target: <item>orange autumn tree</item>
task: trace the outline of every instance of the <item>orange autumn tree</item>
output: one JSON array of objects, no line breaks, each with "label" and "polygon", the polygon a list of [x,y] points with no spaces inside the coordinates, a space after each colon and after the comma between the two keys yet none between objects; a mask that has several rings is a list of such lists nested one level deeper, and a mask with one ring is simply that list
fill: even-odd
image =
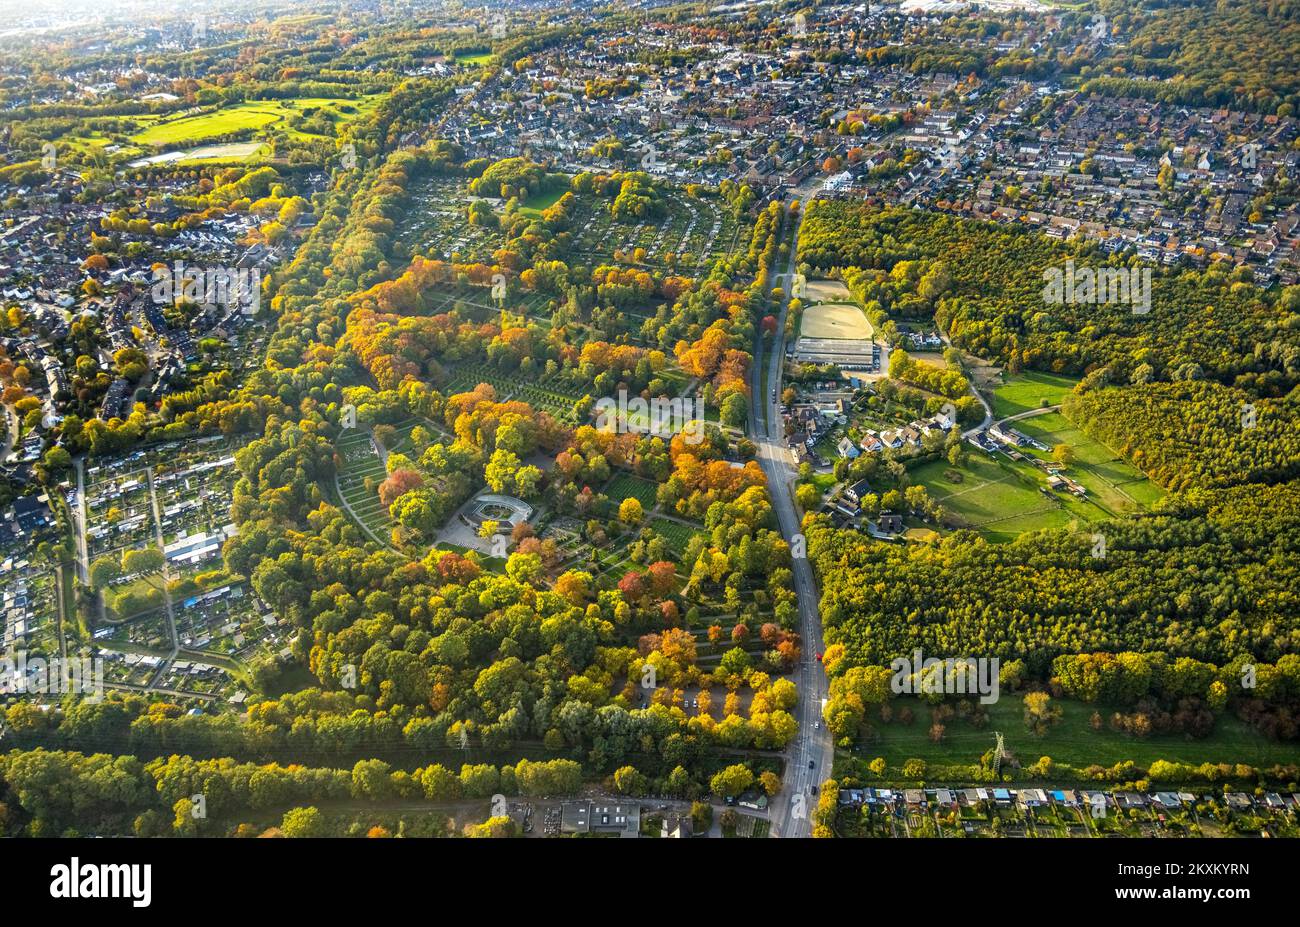
[{"label": "orange autumn tree", "polygon": [[509,274],[518,257],[511,252],[501,252],[500,256],[508,264],[453,263],[416,256],[407,269],[397,278],[379,283],[348,298],[355,305],[372,304],[384,312],[404,314],[428,309],[423,299],[430,296],[445,295],[448,285],[462,281],[479,286],[492,286],[494,274]]},{"label": "orange autumn tree", "polygon": [[474,323],[462,321],[449,313],[428,317],[407,317],[377,312],[372,308],[364,306],[349,312],[342,344],[350,347],[376,381],[380,389],[395,389],[405,380],[436,380],[442,373],[438,358],[444,356],[475,356],[502,333],[497,323]]},{"label": "orange autumn tree", "polygon": [[446,423],[453,428],[458,440],[487,451],[497,448],[503,433],[509,436],[506,448],[521,457],[531,454],[537,447],[554,448],[564,446],[568,438],[568,430],[547,413],[534,410],[528,403],[517,401],[497,402],[495,388],[485,383],[468,392],[447,397],[444,413]]},{"label": "orange autumn tree", "polygon": [[730,395],[737,393],[749,396],[748,371],[752,358],[748,352],[734,346],[731,331],[735,324],[742,321],[748,312],[746,298],[743,294],[717,286],[714,293],[720,306],[726,311],[728,318],[715,320],[694,343],[678,342],[674,351],[680,365],[689,374],[711,381],[714,391],[714,402],[720,403]]},{"label": "orange autumn tree", "polygon": [[378,494],[382,505],[386,508],[392,505],[394,501],[406,493],[424,485],[424,478],[418,471],[403,468],[394,470],[378,487]]}]

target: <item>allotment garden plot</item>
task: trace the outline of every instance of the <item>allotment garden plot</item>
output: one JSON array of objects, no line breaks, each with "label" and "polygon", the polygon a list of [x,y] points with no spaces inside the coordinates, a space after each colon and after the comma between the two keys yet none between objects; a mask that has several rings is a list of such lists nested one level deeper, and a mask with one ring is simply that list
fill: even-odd
[{"label": "allotment garden plot", "polygon": [[89,468],[84,502],[86,514],[86,543],[90,559],[157,543],[158,537],[153,513],[149,474],[138,459],[125,458],[120,463],[127,469],[123,470],[104,464]]},{"label": "allotment garden plot", "polygon": [[178,449],[172,464],[155,468],[153,481],[160,517],[160,527],[169,564],[184,576],[219,559],[221,545],[236,531],[229,514],[237,472],[234,455],[237,445],[222,439],[215,441],[206,439]]},{"label": "allotment garden plot", "polygon": [[156,446],[88,468],[85,498],[87,547],[91,562],[91,579],[102,594],[104,608],[93,634],[94,641],[112,654],[115,681],[209,694],[230,683],[225,667],[283,649],[284,629],[245,578],[225,571],[221,548],[234,531],[230,511],[234,485],[238,477],[234,456],[243,442],[218,436]]},{"label": "allotment garden plot", "polygon": [[57,586],[54,572],[47,564],[32,562],[25,550],[7,550],[0,566],[0,609],[3,613],[3,646],[0,651],[12,658],[21,652],[34,656],[52,657],[59,654]]},{"label": "allotment garden plot", "polygon": [[[234,458],[239,443],[219,437],[158,445],[115,460],[97,463],[87,469],[84,504],[87,553],[92,563],[116,558],[122,569],[119,583],[138,573],[163,573],[169,578],[186,578],[211,564],[220,565],[221,544],[234,532],[229,513],[236,473]],[[143,571],[132,568],[150,564],[154,567]],[[138,556],[147,550],[153,556]]]}]

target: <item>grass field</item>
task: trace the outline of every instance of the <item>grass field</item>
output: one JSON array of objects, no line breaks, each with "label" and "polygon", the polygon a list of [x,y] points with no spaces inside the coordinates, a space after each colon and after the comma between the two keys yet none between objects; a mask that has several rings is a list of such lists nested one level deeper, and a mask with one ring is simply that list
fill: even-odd
[{"label": "grass field", "polygon": [[[1051,446],[1064,443],[1073,449],[1076,462],[1065,472],[1087,488],[1091,498],[1115,515],[1122,515],[1146,508],[1164,496],[1163,490],[1151,482],[1139,471],[1098,442],[1090,438],[1060,413],[1045,413],[1015,423],[1018,430]],[[1047,459],[1049,455],[1027,449],[1028,453]]]},{"label": "grass field", "polygon": [[248,129],[260,129],[279,120],[283,116],[272,107],[255,104],[244,103],[225,108],[215,113],[189,117],[160,122],[135,134],[131,140],[143,145],[158,146],[218,136]]},{"label": "grass field", "polygon": [[[1022,533],[1045,528],[1063,528],[1076,518],[1085,517],[1058,496],[1047,496],[1021,477],[1010,466],[979,452],[973,452],[964,468],[952,468],[945,460],[933,461],[911,471],[913,482],[925,485],[932,498],[993,540],[1010,540]],[[944,474],[955,469],[963,476],[961,482],[951,482]]]},{"label": "grass field", "polygon": [[[130,140],[144,146],[161,146],[206,139],[249,130],[258,132],[287,121],[290,115],[305,115],[305,111],[314,109],[324,113],[336,125],[358,118],[375,105],[378,97],[355,100],[336,98],[301,98],[286,100],[252,101],[225,106],[216,112],[157,121],[142,120],[140,129]],[[317,137],[290,128],[283,126],[292,137]]]},{"label": "grass field", "polygon": [[[972,453],[966,466],[954,469],[946,461],[934,461],[912,470],[913,481],[925,485],[932,498],[993,541],[1003,543],[1029,531],[1069,527],[1072,522],[1095,522],[1147,509],[1164,494],[1141,474],[1100,446],[1090,442],[1072,427],[1050,428],[1028,432],[1050,444],[1064,440],[1076,449],[1076,461],[1064,473],[1088,488],[1088,499],[1079,499],[1067,493],[1046,490],[1046,475],[1026,461],[1013,462],[999,454],[995,459],[979,452]],[[946,474],[955,469],[963,476],[961,482],[952,482]],[[1050,455],[1021,449],[1045,459]],[[1040,422],[1038,417],[1017,423]]]},{"label": "grass field", "polygon": [[113,587],[105,594],[105,603],[111,616],[119,620],[125,620],[155,609],[162,607],[164,599],[159,594],[151,600],[152,604],[146,605],[143,610],[126,608],[124,603],[132,593],[140,597],[141,602],[150,591],[161,594],[166,584],[161,574],[153,573]]},{"label": "grass field", "polygon": [[994,416],[999,419],[1046,406],[1059,404],[1064,394],[1070,391],[1078,381],[1072,378],[1043,373],[1031,372],[1010,377],[1005,385],[998,387],[994,393]]},{"label": "grass field", "polygon": [[1030,734],[1023,724],[1023,695],[1003,691],[999,701],[989,706],[990,722],[982,731],[957,718],[948,723],[944,743],[935,745],[929,738],[929,708],[918,699],[900,696],[890,702],[896,720],[903,706],[911,707],[916,718],[912,724],[872,722],[879,739],[861,748],[855,755],[867,759],[882,755],[890,766],[896,767],[912,757],[936,764],[973,764],[995,743],[991,731],[1003,731],[1008,748],[1023,765],[1030,765],[1043,756],[1079,767],[1095,764],[1108,766],[1127,759],[1144,766],[1157,759],[1194,763],[1211,762],[1246,763],[1258,766],[1300,762],[1300,746],[1268,740],[1230,714],[1220,718],[1212,735],[1204,740],[1189,740],[1181,735],[1154,736],[1141,740],[1108,729],[1093,731],[1089,719],[1095,710],[1107,719],[1108,708],[1066,699],[1052,699],[1063,711],[1062,721],[1041,738]]},{"label": "grass field", "polygon": [[519,211],[524,214],[535,217],[540,216],[543,211],[556,203],[568,190],[561,188],[556,190],[531,197],[520,205]]},{"label": "grass field", "polygon": [[[1034,530],[1068,527],[1073,521],[1093,522],[1147,510],[1164,495],[1162,490],[1112,451],[1086,435],[1059,412],[1044,412],[1015,421],[1012,427],[1052,448],[1064,444],[1073,450],[1073,460],[1062,473],[1087,489],[1087,499],[1046,489],[1046,472],[1033,464],[1033,458],[1051,463],[1053,454],[1026,446],[1019,449],[1027,459],[1014,462],[1000,452],[992,458],[979,451],[971,453],[967,466],[954,469],[943,460],[927,463],[912,471],[913,481],[924,484],[933,498],[991,540],[1002,542]],[[996,392],[998,418],[1056,404],[1073,381],[1048,375],[1033,374],[1016,380]],[[951,481],[947,475],[955,469],[962,474],[961,482]]]}]

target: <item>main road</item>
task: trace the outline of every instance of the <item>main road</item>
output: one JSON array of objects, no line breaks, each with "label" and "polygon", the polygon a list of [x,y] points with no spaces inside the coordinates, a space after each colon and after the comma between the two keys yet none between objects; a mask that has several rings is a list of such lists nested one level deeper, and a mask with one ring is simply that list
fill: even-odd
[{"label": "main road", "polygon": [[[824,651],[816,580],[807,556],[794,556],[792,569],[798,605],[801,658],[794,675],[800,697],[797,709],[798,733],[787,749],[784,786],[771,805],[772,836],[782,837],[811,837],[811,813],[816,804],[818,786],[829,775],[833,756],[833,742],[821,719],[822,700],[827,696],[828,682],[816,655]],[[779,410],[784,356],[784,330],[794,284],[798,239],[804,215],[801,207],[785,271],[778,276],[783,280],[781,304],[776,331],[765,359],[762,333],[757,334],[752,369],[749,433],[758,450],[758,461],[763,468],[781,533],[795,554],[807,553],[793,496],[796,469],[793,456],[785,440]],[[764,393],[762,370],[766,360],[768,390]]]}]

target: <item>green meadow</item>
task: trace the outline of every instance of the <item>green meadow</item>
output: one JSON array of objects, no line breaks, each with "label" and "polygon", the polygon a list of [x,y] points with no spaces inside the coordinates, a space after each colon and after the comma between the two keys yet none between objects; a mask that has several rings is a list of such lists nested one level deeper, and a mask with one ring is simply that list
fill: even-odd
[{"label": "green meadow", "polygon": [[229,105],[210,113],[161,119],[150,117],[139,120],[140,129],[131,137],[131,141],[143,146],[161,147],[189,142],[199,142],[233,133],[249,131],[260,133],[273,128],[282,129],[292,136],[300,138],[318,138],[323,137],[291,128],[286,122],[294,115],[308,116],[309,109],[325,115],[336,128],[356,119],[373,109],[379,98],[369,97],[355,100],[340,98],[301,98],[285,100],[251,101]]},{"label": "green meadow", "polygon": [[1005,384],[995,389],[993,406],[995,419],[1000,419],[1031,410],[1059,404],[1063,396],[1077,384],[1077,379],[1046,373],[1031,372],[1011,376]]},{"label": "green meadow", "polygon": [[[1300,746],[1271,741],[1229,713],[1220,717],[1209,737],[1197,741],[1181,735],[1155,735],[1142,739],[1111,730],[1105,722],[1113,709],[1064,698],[1053,698],[1052,704],[1062,709],[1062,721],[1040,737],[1029,733],[1023,721],[1023,694],[1002,691],[997,702],[989,706],[989,724],[980,730],[957,717],[948,722],[942,743],[934,743],[930,736],[929,706],[914,696],[897,697],[890,702],[894,719],[888,725],[868,716],[877,739],[854,752],[855,758],[869,760],[880,755],[895,769],[912,757],[933,764],[973,764],[994,744],[993,730],[1004,733],[1007,747],[1022,765],[1031,765],[1044,756],[1081,768],[1094,764],[1108,766],[1128,760],[1144,766],[1158,759],[1198,764],[1204,762],[1245,763],[1256,766],[1300,762]],[[912,709],[914,720],[909,726],[897,720],[904,706]],[[1100,731],[1091,728],[1092,713],[1099,712],[1104,722]]]}]

